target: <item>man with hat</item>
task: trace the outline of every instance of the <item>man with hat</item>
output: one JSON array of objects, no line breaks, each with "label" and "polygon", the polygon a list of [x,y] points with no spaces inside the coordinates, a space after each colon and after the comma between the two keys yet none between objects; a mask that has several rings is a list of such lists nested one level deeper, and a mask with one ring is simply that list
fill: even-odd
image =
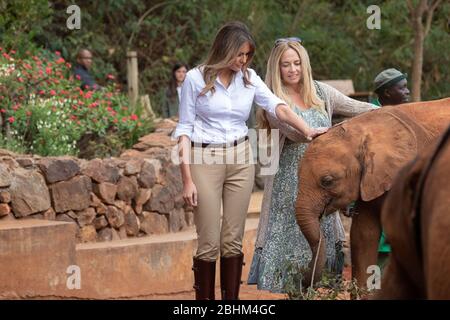
[{"label": "man with hat", "polygon": [[[380,106],[391,105],[396,105],[408,102],[410,92],[407,87],[407,74],[404,74],[394,68],[390,68],[383,71],[377,75],[374,81],[375,87],[375,92],[378,96],[378,100],[373,103]],[[378,250],[379,254],[377,264],[383,269],[386,264],[390,250],[390,246],[386,242],[385,234],[382,232]]]},{"label": "man with hat", "polygon": [[375,92],[378,96],[378,101],[374,103],[381,106],[390,105],[395,105],[407,102],[409,101],[409,96],[410,92],[407,87],[407,74],[404,74],[394,68],[390,68],[383,71],[377,75],[374,81],[375,87]]}]

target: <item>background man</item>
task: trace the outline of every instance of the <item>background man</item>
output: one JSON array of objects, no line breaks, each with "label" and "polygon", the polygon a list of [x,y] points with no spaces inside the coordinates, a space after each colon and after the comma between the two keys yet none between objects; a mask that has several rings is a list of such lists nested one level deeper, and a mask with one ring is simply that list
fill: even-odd
[{"label": "background man", "polygon": [[375,92],[378,96],[378,101],[374,102],[380,106],[391,105],[395,105],[408,102],[409,100],[410,92],[407,86],[407,74],[404,74],[394,68],[390,68],[383,71],[377,75],[374,81],[375,88]]}]

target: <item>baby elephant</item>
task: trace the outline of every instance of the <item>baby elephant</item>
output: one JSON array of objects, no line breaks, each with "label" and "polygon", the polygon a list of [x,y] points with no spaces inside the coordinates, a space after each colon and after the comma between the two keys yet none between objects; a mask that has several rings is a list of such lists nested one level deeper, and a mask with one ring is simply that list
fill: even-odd
[{"label": "baby elephant", "polygon": [[378,299],[450,299],[450,152],[450,127],[437,144],[432,146],[424,153],[401,170],[392,189],[385,202],[382,213],[382,224],[388,240],[392,247],[390,258],[381,282],[381,290],[373,298]]}]

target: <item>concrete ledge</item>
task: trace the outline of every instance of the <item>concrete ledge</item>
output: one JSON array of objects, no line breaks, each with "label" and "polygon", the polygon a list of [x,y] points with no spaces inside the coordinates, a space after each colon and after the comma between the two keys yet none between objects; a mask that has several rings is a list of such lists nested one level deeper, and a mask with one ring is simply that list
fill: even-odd
[{"label": "concrete ledge", "polygon": [[20,298],[50,296],[55,295],[59,296],[65,293],[67,277],[66,271],[68,267],[75,264],[75,236],[76,228],[74,224],[62,222],[39,220],[11,220],[0,223],[0,298]]},{"label": "concrete ledge", "polygon": [[[127,298],[152,295],[178,293],[192,290],[193,281],[192,262],[192,257],[196,249],[197,243],[195,231],[193,229],[185,232],[143,238],[114,241],[105,243],[83,244],[77,245],[76,253],[77,263],[81,270],[81,289],[72,291],[72,296],[91,299]],[[246,228],[243,245],[246,264],[244,267],[242,279],[247,279],[254,248],[258,219],[247,219]],[[216,283],[219,284],[219,264],[218,262]]]}]

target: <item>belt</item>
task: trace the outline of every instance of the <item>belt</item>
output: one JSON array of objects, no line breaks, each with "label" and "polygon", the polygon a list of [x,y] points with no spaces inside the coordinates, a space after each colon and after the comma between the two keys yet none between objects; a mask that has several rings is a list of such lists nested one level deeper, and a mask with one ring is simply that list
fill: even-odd
[{"label": "belt", "polygon": [[250,137],[246,136],[245,137],[238,139],[228,143],[219,144],[209,143],[199,143],[191,141],[191,146],[193,147],[197,147],[208,148],[206,147],[213,148],[224,148],[233,147],[238,145],[243,142],[247,141],[249,138]]}]

